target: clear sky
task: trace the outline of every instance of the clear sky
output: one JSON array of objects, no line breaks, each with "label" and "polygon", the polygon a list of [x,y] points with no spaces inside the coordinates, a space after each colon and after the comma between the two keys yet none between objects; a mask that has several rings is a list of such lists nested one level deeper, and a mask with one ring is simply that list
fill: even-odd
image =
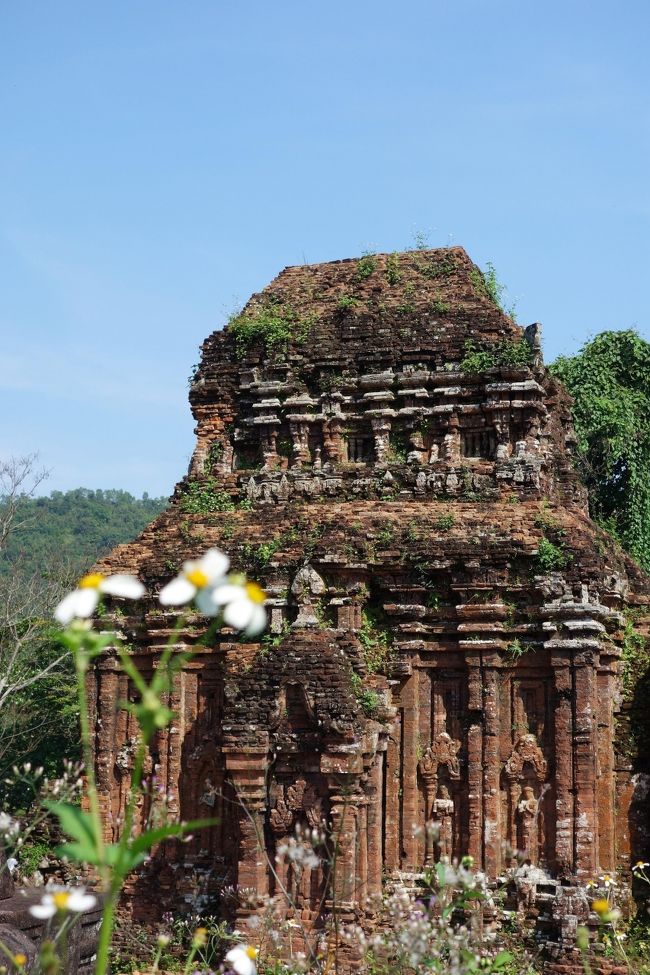
[{"label": "clear sky", "polygon": [[20,0],[0,0],[0,325],[2,347],[0,456],[37,451],[52,473],[47,488],[115,487],[166,495],[185,472],[193,441],[186,383],[201,342],[239,304],[287,265],[355,256],[365,249],[398,250],[413,244],[415,233],[428,234],[431,245],[462,244],[479,265],[491,260],[516,301],[520,323],[543,322],[546,358],[576,351],[589,335],[603,329],[636,327],[650,339],[650,89],[648,0],[252,0]]}]

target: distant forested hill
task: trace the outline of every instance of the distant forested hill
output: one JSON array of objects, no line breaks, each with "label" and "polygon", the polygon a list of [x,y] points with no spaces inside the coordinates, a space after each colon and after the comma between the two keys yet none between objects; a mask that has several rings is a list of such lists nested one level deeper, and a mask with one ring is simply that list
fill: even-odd
[{"label": "distant forested hill", "polygon": [[[56,567],[78,573],[85,571],[96,559],[117,544],[133,539],[165,506],[166,498],[150,498],[146,493],[140,499],[123,490],[93,490],[78,488],[67,492],[53,491],[49,496],[20,499],[17,520],[21,524],[19,530],[10,536],[0,556],[0,573],[17,570],[26,574],[46,572]],[[0,498],[0,514],[3,503]]]}]

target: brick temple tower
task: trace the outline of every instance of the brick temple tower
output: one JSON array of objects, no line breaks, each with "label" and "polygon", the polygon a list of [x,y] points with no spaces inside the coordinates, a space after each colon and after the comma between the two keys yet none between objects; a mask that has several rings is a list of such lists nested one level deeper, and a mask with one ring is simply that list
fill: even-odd
[{"label": "brick temple tower", "polygon": [[[297,825],[321,825],[339,838],[338,905],[358,913],[386,877],[415,873],[440,856],[471,854],[491,878],[501,874],[517,849],[556,877],[586,879],[601,870],[625,868],[642,833],[640,780],[616,744],[622,610],[648,604],[649,580],[588,517],[586,498],[570,457],[574,441],[567,395],[542,364],[539,325],[521,329],[493,301],[481,273],[460,247],[287,268],[224,329],[209,336],[189,394],[198,436],[188,475],[178,486],[169,508],[135,542],[117,548],[101,566],[137,573],[154,593],[189,558],[218,545],[268,592],[269,632],[260,642],[242,642],[226,629],[202,645],[177,678],[170,704],[178,716],[154,746],[157,779],[183,819],[215,815],[220,823],[188,844],[161,849],[138,880],[140,912],[179,906],[200,874],[215,897],[231,886],[275,894],[277,884],[259,844],[271,858]],[[117,705],[130,691],[110,652],[96,667],[97,768],[105,809],[114,831],[129,784],[135,728]],[[119,618],[142,671],[152,669],[174,619],[151,599],[141,616]],[[316,919],[332,897],[331,881],[317,868],[294,877],[282,867],[303,919]],[[205,629],[205,621],[195,617],[180,638],[191,646]],[[439,846],[414,829],[429,820],[440,826]]]}]

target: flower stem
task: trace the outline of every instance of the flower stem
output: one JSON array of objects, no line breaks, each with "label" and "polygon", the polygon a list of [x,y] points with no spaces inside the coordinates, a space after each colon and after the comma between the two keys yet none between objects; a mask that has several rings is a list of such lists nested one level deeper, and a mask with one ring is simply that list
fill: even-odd
[{"label": "flower stem", "polygon": [[81,647],[74,656],[77,680],[78,698],[83,759],[87,793],[93,825],[98,861],[101,865],[100,872],[104,886],[108,886],[110,879],[110,873],[105,862],[105,852],[103,830],[103,824],[94,768],[94,762],[88,706],[88,700],[86,678],[88,667],[88,659],[85,652],[85,648]]},{"label": "flower stem", "polygon": [[[95,968],[95,975],[106,975],[113,932],[117,905],[124,881],[131,870],[127,855],[131,840],[136,808],[140,793],[145,759],[152,735],[141,727],[121,834],[117,843],[118,850],[113,867],[109,868],[110,876],[110,884],[104,905]],[[170,635],[158,666],[164,672],[168,667],[178,633],[185,623],[185,619],[182,615],[177,620]],[[88,781],[96,796],[95,775]],[[86,725],[88,725],[88,718],[86,709]],[[97,802],[97,809],[99,814],[99,806]]]},{"label": "flower stem", "polygon": [[106,895],[103,907],[101,927],[100,926],[95,967],[95,975],[105,975],[108,969],[110,950],[115,918],[115,912],[120,890],[119,886],[115,889],[111,889]]}]

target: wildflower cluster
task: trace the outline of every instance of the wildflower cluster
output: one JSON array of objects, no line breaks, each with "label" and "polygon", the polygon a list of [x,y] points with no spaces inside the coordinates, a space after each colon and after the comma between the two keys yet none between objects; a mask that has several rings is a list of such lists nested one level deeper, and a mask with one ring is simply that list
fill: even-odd
[{"label": "wildflower cluster", "polygon": [[595,905],[604,902],[609,910],[613,905],[618,884],[616,880],[611,874],[606,873],[596,878],[592,879],[587,882],[586,887],[593,898],[592,908],[598,913],[602,913]]},{"label": "wildflower cluster", "polygon": [[20,823],[5,812],[0,812],[0,839],[4,842],[10,841],[17,837],[20,832]]},{"label": "wildflower cluster", "polygon": [[[610,874],[606,873],[589,881],[586,886],[592,898],[590,905],[592,911],[596,916],[601,927],[601,938],[603,945],[611,950],[624,961],[627,962],[625,950],[623,945],[626,935],[617,929],[623,913],[616,904],[618,881]],[[583,940],[587,937],[583,933]]]},{"label": "wildflower cluster", "polygon": [[374,906],[381,921],[378,932],[368,935],[360,926],[351,926],[343,932],[347,942],[360,948],[370,969],[380,975],[418,971],[467,975],[478,970],[493,973],[502,971],[512,960],[511,955],[504,951],[496,953],[479,934],[479,914],[477,908],[488,897],[484,875],[472,872],[471,857],[458,862],[448,863],[440,862],[423,876],[421,890],[416,896],[400,886],[383,897],[380,904]]},{"label": "wildflower cluster", "polygon": [[276,858],[278,862],[286,860],[295,868],[301,869],[307,867],[315,869],[321,865],[322,859],[315,851],[326,843],[326,837],[322,830],[305,828],[298,824],[295,830],[295,834],[286,841],[278,846]]},{"label": "wildflower cluster", "polygon": [[7,856],[6,866],[11,874],[24,874],[24,863],[29,860],[30,843],[33,839],[33,835],[50,815],[43,803],[50,801],[78,802],[83,785],[81,764],[65,760],[62,774],[54,779],[46,776],[42,767],[33,768],[29,762],[13,767],[11,776],[4,779],[4,784],[12,788],[20,785],[28,799],[29,812],[19,819],[4,811],[0,811],[0,846]]},{"label": "wildflower cluster", "polygon": [[[193,603],[201,614],[210,617],[221,616],[226,624],[251,636],[261,633],[266,626],[265,593],[256,583],[247,581],[243,575],[228,572],[230,559],[217,548],[211,548],[200,559],[185,562],[179,575],[165,586],[157,596],[162,606],[181,606]],[[103,575],[97,572],[82,577],[74,591],[66,595],[56,608],[54,614],[56,620],[66,626],[78,620],[86,620],[94,615],[103,595],[134,600],[142,598],[146,591],[144,585],[134,576],[126,574]]]}]

